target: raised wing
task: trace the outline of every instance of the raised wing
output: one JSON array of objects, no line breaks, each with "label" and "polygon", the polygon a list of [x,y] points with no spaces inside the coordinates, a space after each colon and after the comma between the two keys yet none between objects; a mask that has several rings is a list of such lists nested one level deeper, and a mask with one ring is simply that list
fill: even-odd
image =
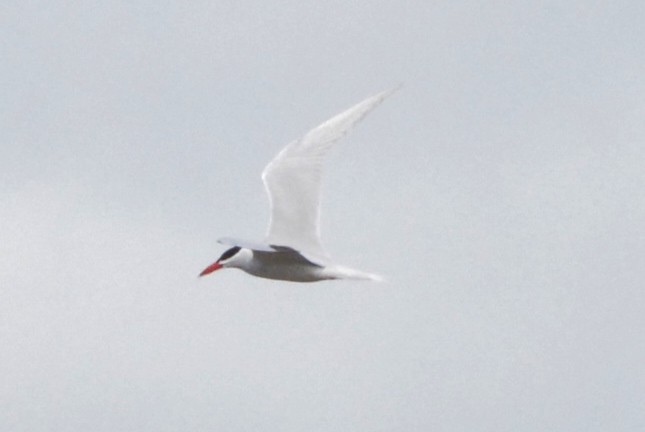
[{"label": "raised wing", "polygon": [[330,119],[310,131],[303,137],[287,145],[264,169],[262,177],[269,196],[271,208],[271,216],[266,240],[267,244],[288,246],[299,251],[322,257],[327,257],[320,242],[319,213],[322,166],[324,157],[333,144],[341,138],[358,122],[396,89],[392,89],[375,95]]}]

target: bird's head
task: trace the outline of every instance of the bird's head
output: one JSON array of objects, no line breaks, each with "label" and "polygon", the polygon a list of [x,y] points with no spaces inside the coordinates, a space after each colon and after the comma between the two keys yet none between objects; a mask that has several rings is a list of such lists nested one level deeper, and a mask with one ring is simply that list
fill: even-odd
[{"label": "bird's head", "polygon": [[252,255],[252,251],[236,246],[225,251],[218,260],[203,270],[199,276],[204,276],[222,268],[233,267],[238,267],[249,260]]}]

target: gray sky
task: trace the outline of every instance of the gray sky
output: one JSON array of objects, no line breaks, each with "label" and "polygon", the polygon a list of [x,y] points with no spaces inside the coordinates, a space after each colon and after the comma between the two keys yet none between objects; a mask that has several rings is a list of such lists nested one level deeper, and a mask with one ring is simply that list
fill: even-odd
[{"label": "gray sky", "polygon": [[[11,2],[0,7],[0,123],[0,430],[23,431],[305,431],[631,431],[645,428],[645,363],[645,198],[645,3],[636,1],[542,2],[319,2],[246,0],[189,2]],[[340,263],[385,275],[387,284],[328,282],[303,285],[256,279],[233,269],[200,280],[195,276],[224,250],[215,240],[222,235],[262,239],[269,211],[259,172],[284,144],[344,108],[400,82],[405,85],[357,127],[331,154],[324,184],[323,242]]]}]

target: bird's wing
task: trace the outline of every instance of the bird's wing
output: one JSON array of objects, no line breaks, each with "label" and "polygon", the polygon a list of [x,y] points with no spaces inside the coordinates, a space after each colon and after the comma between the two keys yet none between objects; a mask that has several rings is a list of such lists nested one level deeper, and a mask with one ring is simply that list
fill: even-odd
[{"label": "bird's wing", "polygon": [[262,174],[263,180],[268,193],[271,207],[271,216],[266,240],[267,244],[287,246],[320,257],[327,257],[320,241],[319,212],[322,165],[324,157],[333,144],[341,138],[358,122],[396,89],[392,89],[373,96],[337,115],[310,131],[303,137],[290,143],[267,165]]}]

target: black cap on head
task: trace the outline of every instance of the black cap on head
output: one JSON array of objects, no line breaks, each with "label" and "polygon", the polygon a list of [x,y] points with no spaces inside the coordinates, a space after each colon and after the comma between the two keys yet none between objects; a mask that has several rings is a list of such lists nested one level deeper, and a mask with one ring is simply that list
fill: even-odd
[{"label": "black cap on head", "polygon": [[218,261],[220,261],[228,259],[235,255],[235,254],[241,250],[241,248],[236,246],[237,247],[233,247],[225,251],[220,257]]}]

